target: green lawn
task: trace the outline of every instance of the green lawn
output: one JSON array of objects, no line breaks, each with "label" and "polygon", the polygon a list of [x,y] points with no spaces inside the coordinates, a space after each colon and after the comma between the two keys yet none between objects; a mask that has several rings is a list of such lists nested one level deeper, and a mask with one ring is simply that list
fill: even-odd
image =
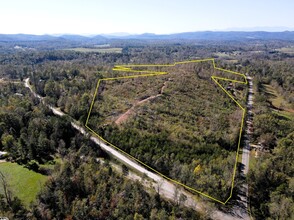
[{"label": "green lawn", "polygon": [[[11,189],[13,193],[13,195],[17,196],[23,203],[27,208],[31,202],[35,200],[36,196],[41,189],[42,185],[46,182],[47,177],[38,173],[36,173],[27,169],[22,166],[15,163],[7,162],[3,162],[5,163],[0,163],[0,171],[5,175]],[[2,193],[3,189],[1,185],[0,186],[0,192]]]}]

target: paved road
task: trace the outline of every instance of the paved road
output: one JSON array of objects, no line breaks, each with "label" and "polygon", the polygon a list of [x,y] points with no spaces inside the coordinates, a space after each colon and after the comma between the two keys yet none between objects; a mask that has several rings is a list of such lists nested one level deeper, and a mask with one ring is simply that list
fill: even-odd
[{"label": "paved road", "polygon": [[243,174],[246,175],[247,175],[249,168],[250,149],[250,139],[251,133],[252,119],[251,117],[253,113],[252,114],[253,98],[253,86],[252,77],[248,76],[247,75],[247,80],[249,84],[249,92],[247,104],[248,114],[248,118],[246,121],[246,136],[247,140],[245,140],[245,145],[243,149],[242,158],[242,164],[244,165]]},{"label": "paved road", "polygon": [[[244,146],[242,150],[242,170],[241,175],[245,178],[249,170],[250,152],[250,142],[252,131],[252,119],[253,91],[253,86],[252,77],[248,76],[246,76],[249,84],[249,91],[247,103],[247,118],[245,123],[246,131],[245,129],[244,142]],[[245,182],[246,183],[242,184],[239,192],[239,205],[235,207],[234,208],[234,213],[242,219],[248,220],[250,219],[248,207],[248,184]]]},{"label": "paved road", "polygon": [[[97,137],[90,134],[82,127],[76,122],[71,122],[72,126],[81,133],[90,137],[90,139],[101,147],[101,148],[121,161],[127,164],[134,169],[146,175],[155,182],[152,184],[159,189],[160,194],[169,199],[175,199],[175,191],[179,191],[181,193],[185,194],[187,197],[186,205],[193,208],[197,210],[202,210],[202,207],[196,203],[193,195],[181,189],[178,189],[176,185],[170,182],[158,175],[147,170],[146,168],[132,160],[122,153],[118,151],[101,140]],[[41,100],[41,102],[51,109],[55,115],[62,116],[66,115],[65,113],[54,107],[49,105],[44,102],[44,98],[34,92],[29,82],[29,77],[25,81],[25,87],[29,88],[29,89],[33,95]],[[139,175],[138,178],[142,178]],[[133,173],[133,178],[135,178],[134,175]]]},{"label": "paved road", "polygon": [[[149,171],[143,166],[137,163],[128,157],[126,155],[110,146],[97,137],[88,133],[85,129],[76,122],[71,122],[72,126],[81,133],[88,136],[91,140],[97,144],[104,150],[132,168],[144,174],[154,181],[150,184],[158,191],[160,195],[166,198],[171,200],[175,200],[175,195],[179,195],[182,194],[186,195],[187,199],[184,204],[187,207],[193,208],[195,210],[199,211],[203,213],[204,211],[208,215],[217,220],[236,220],[240,217],[233,216],[215,209],[210,209],[209,212],[205,206],[195,199],[195,195],[188,192],[182,188],[180,188],[175,184],[154,173]],[[25,81],[25,87],[27,87],[34,96],[40,99],[42,103],[51,109],[55,115],[60,116],[65,116],[66,114],[58,109],[52,106],[45,103],[43,97],[34,92],[29,82],[29,77]],[[133,179],[142,179],[139,175],[133,173],[129,176]]]}]

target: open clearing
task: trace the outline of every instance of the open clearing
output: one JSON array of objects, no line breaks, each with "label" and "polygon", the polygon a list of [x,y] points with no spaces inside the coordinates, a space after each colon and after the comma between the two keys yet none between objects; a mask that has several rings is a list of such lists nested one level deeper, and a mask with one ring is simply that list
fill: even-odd
[{"label": "open clearing", "polygon": [[97,48],[75,48],[63,49],[66,50],[78,52],[87,53],[120,53],[122,52],[122,48],[99,48],[95,47]]},{"label": "open clearing", "polygon": [[284,116],[292,118],[294,117],[294,110],[288,102],[279,94],[278,93],[272,86],[267,84],[263,84],[263,86],[268,97],[269,97],[269,101],[271,102],[273,109],[276,113],[281,115]]},{"label": "open clearing", "polygon": [[86,124],[89,129],[96,132],[99,137],[105,139],[122,150],[153,171],[187,188],[224,204],[231,197],[237,159],[236,153],[239,149],[244,113],[243,103],[246,90],[242,84],[247,83],[244,75],[215,67],[213,59],[194,61],[187,61],[164,65],[144,65],[116,66],[114,70],[122,71],[124,75],[113,78],[99,80]]},{"label": "open clearing", "polygon": [[[26,207],[29,207],[30,203],[35,200],[38,193],[47,179],[47,177],[38,173],[32,171],[27,169],[22,166],[15,163],[7,162],[3,162],[5,163],[0,163],[0,170],[5,176],[8,182],[10,188],[13,194],[13,195],[17,195],[17,196],[23,203]],[[2,193],[3,189],[2,186],[0,186],[0,190]]]},{"label": "open clearing", "polygon": [[284,48],[276,49],[276,50],[282,53],[284,53],[292,55],[294,54],[294,47],[282,47]]}]

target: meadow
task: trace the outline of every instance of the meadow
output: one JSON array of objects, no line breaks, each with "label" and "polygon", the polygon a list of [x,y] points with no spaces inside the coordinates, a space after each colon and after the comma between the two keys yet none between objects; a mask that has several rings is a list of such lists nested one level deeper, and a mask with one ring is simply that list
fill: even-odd
[{"label": "meadow", "polygon": [[[42,188],[42,187],[47,179],[47,176],[45,176],[41,174],[27,169],[22,166],[17,164],[17,163],[6,162],[2,162],[1,164],[0,162],[0,170],[4,175],[13,194],[19,198],[27,208],[29,207],[30,203],[36,200],[36,197]],[[3,188],[4,187],[0,186],[1,193],[3,192]]]}]

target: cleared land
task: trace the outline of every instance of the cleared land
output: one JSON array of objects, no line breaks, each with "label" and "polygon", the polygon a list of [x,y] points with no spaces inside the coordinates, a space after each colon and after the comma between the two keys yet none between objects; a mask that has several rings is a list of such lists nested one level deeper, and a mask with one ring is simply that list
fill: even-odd
[{"label": "cleared land", "polygon": [[[231,186],[242,116],[242,111],[230,97],[226,94],[211,80],[211,76],[238,77],[231,74],[215,71],[211,63],[185,64],[174,67],[168,67],[169,74],[158,76],[111,80],[101,82],[88,125],[101,136],[134,157],[168,177],[223,201],[225,201],[229,196]],[[228,93],[236,99],[241,101],[245,93],[244,86],[223,81],[219,84],[228,89]],[[160,67],[150,67],[151,71],[165,71]],[[133,71],[142,71],[141,67]],[[125,118],[116,123],[121,117]]]},{"label": "cleared land", "polygon": [[282,47],[284,48],[277,49],[277,51],[288,54],[293,55],[294,53],[294,47]]},{"label": "cleared land", "polygon": [[95,47],[97,48],[75,48],[63,49],[65,50],[69,50],[77,52],[88,53],[120,53],[122,52],[122,48],[99,48]]},{"label": "cleared land", "polygon": [[[43,185],[47,179],[47,177],[38,173],[29,170],[20,165],[16,164],[17,163],[3,162],[5,163],[0,163],[0,171],[5,175],[7,182],[8,180],[9,187],[12,191],[13,195],[15,195],[23,202],[26,207],[29,207],[30,203],[35,200],[37,195],[40,191]],[[1,193],[1,195],[3,190],[2,186],[0,186]]]},{"label": "cleared land", "polygon": [[272,86],[267,84],[263,84],[264,89],[271,103],[273,109],[276,113],[287,117],[294,118],[294,110],[290,104],[279,94],[278,93]]}]

